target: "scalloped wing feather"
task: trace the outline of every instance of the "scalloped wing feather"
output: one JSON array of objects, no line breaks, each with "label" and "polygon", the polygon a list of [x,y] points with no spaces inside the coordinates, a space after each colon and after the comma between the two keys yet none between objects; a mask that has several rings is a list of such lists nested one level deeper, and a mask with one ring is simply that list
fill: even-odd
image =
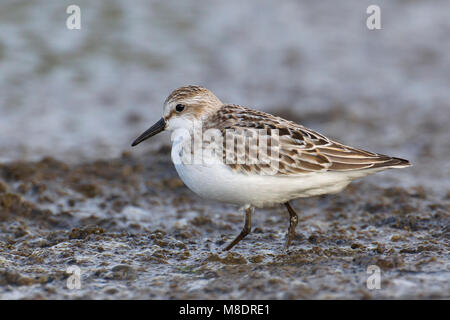
[{"label": "scalloped wing feather", "polygon": [[[223,105],[220,110],[208,120],[206,129],[215,128],[220,130],[223,136],[233,134],[235,143],[230,148],[225,142],[229,140],[224,138],[224,158],[235,160],[227,164],[233,171],[249,174],[271,174],[287,176],[302,175],[315,172],[338,171],[351,171],[368,169],[410,166],[409,161],[350,147],[331,140],[324,136],[299,124],[259,111],[235,105]],[[274,149],[276,154],[258,154],[257,150],[251,150],[247,143],[243,143],[244,139],[254,138],[259,128],[271,133],[266,136],[268,146]],[[273,130],[278,130],[279,144],[276,138]],[[237,150],[239,145],[244,145],[245,150]],[[259,140],[255,146],[260,147]]]}]

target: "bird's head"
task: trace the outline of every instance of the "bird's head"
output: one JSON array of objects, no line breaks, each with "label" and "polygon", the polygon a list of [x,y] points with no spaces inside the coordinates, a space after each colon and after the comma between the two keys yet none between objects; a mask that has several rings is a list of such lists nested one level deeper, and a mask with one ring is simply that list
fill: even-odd
[{"label": "bird's head", "polygon": [[163,110],[163,117],[135,140],[131,145],[134,146],[147,139],[165,130],[171,130],[184,129],[189,130],[193,127],[195,122],[200,122],[204,120],[222,106],[222,103],[212,92],[205,88],[198,86],[190,85],[181,87],[173,91],[167,98],[164,103]]}]

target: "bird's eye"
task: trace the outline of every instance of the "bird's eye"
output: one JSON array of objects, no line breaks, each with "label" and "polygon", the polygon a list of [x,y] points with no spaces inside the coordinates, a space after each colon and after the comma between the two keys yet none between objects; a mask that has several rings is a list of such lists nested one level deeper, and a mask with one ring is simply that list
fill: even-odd
[{"label": "bird's eye", "polygon": [[177,104],[175,109],[176,109],[177,112],[182,112],[184,110],[185,106],[181,104]]}]

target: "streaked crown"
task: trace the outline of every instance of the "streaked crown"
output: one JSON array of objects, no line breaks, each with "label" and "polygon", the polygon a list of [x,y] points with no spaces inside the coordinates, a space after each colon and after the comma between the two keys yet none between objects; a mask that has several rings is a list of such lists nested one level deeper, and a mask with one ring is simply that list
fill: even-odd
[{"label": "streaked crown", "polygon": [[220,108],[223,104],[211,91],[203,87],[194,85],[188,85],[176,89],[166,98],[164,105],[164,118],[168,121],[174,118],[197,119],[201,119],[214,112]]}]

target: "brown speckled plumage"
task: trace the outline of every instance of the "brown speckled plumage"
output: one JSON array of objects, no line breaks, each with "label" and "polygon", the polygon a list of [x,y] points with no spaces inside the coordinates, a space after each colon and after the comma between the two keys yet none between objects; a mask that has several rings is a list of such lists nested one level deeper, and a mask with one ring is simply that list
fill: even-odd
[{"label": "brown speckled plumage", "polygon": [[186,86],[174,90],[165,101],[164,106],[163,117],[133,142],[133,146],[166,129],[172,132],[172,160],[180,177],[188,187],[202,197],[239,205],[245,209],[245,222],[242,231],[224,250],[229,250],[250,233],[253,208],[284,204],[289,212],[289,226],[285,244],[285,249],[289,247],[295,235],[295,229],[298,223],[298,216],[289,203],[293,199],[340,192],[353,180],[389,168],[398,168],[410,166],[409,161],[350,147],[334,141],[316,132],[296,123],[262,112],[232,104],[224,104],[210,91],[200,86]]},{"label": "brown speckled plumage", "polygon": [[[296,175],[314,172],[361,170],[375,168],[402,166],[406,166],[410,163],[405,160],[350,147],[334,141],[314,131],[296,123],[259,111],[236,105],[227,104],[221,106],[218,111],[205,121],[205,129],[215,128],[221,131],[224,137],[227,131],[232,132],[236,140],[241,142],[246,138],[255,134],[250,129],[263,129],[268,131],[268,146],[273,140],[273,130],[278,130],[279,140],[279,157],[270,159],[277,161],[278,167],[277,175]],[[228,164],[233,171],[244,173],[259,174],[268,169],[268,164],[253,163],[247,146],[245,150],[247,162],[242,164],[236,163]],[[226,153],[237,153],[236,146],[233,151],[225,145],[226,138],[224,140],[224,158]]]},{"label": "brown speckled plumage", "polygon": [[175,89],[177,90],[172,91],[170,95],[166,98],[165,103],[172,101],[180,101],[191,98],[200,94],[204,94],[208,92],[207,91],[206,89],[200,86],[190,85],[186,86],[185,86]]}]

